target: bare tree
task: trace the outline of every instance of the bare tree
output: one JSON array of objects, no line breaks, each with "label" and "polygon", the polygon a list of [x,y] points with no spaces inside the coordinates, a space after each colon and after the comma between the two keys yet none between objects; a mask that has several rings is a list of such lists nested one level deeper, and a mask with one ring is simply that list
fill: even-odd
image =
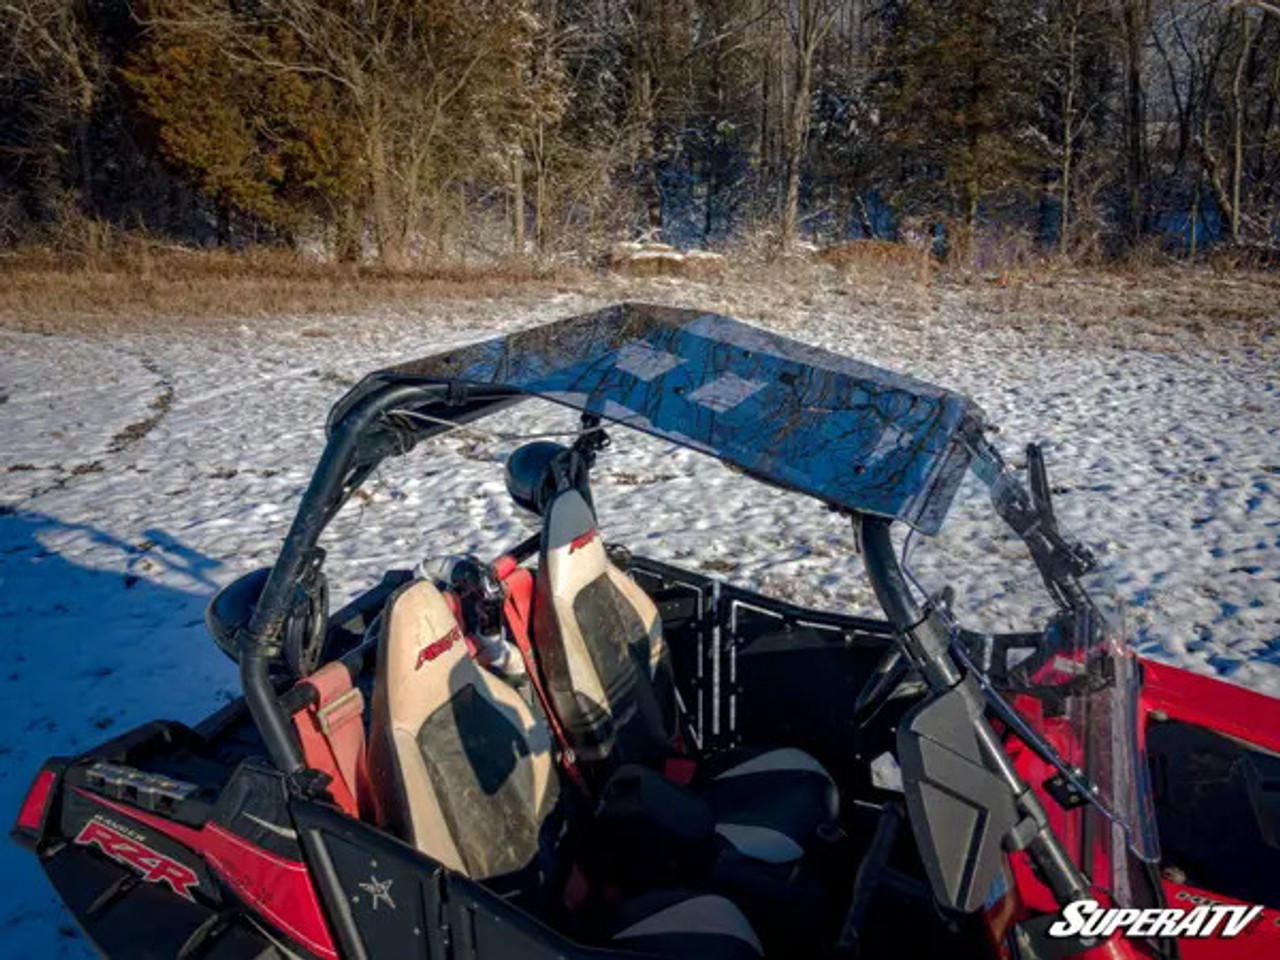
[{"label": "bare tree", "polygon": [[1229,0],[1228,7],[1235,8],[1255,8],[1273,16],[1280,17],[1280,6],[1260,0]]},{"label": "bare tree", "polygon": [[[1209,2],[1175,11],[1175,36],[1198,67],[1189,74],[1188,85],[1193,88],[1198,81],[1199,91],[1193,106],[1199,111],[1198,131],[1193,138],[1202,172],[1234,243],[1241,243],[1254,221],[1246,211],[1245,171],[1247,166],[1250,70],[1265,27],[1249,14],[1255,3]],[[1226,140],[1225,161],[1214,143]],[[1226,79],[1219,79],[1229,61],[1231,66]]]},{"label": "bare tree", "polygon": [[1117,12],[1123,46],[1124,85],[1126,218],[1129,242],[1136,242],[1144,228],[1145,146],[1146,121],[1144,108],[1143,42],[1149,31],[1151,10],[1150,0],[1118,0]]},{"label": "bare tree", "polygon": [[799,193],[804,153],[810,126],[815,58],[846,0],[777,0],[780,11],[786,21],[794,59],[793,83],[784,128],[785,185],[781,219],[781,240],[784,251],[793,248],[799,233]]},{"label": "bare tree", "polygon": [[1055,28],[1053,35],[1049,39],[1052,47],[1047,58],[1051,66],[1045,79],[1057,95],[1059,106],[1058,172],[1060,187],[1060,216],[1058,234],[1059,251],[1064,256],[1069,256],[1074,199],[1073,192],[1076,173],[1076,145],[1084,115],[1089,108],[1083,101],[1084,61],[1090,33],[1101,11],[1096,0],[1057,0],[1051,11]]},{"label": "bare tree", "polygon": [[77,189],[86,190],[92,177],[92,155],[87,143],[88,124],[103,85],[105,68],[82,3],[71,0],[0,1],[1,70],[11,75],[23,74],[40,79],[39,89],[30,102],[38,117],[31,142],[15,147],[31,156],[60,161],[70,152]]},{"label": "bare tree", "polygon": [[1242,210],[1241,189],[1244,165],[1244,132],[1246,119],[1244,88],[1245,72],[1258,32],[1254,30],[1248,12],[1242,9],[1240,15],[1242,38],[1232,82],[1232,145],[1233,151],[1230,217],[1232,243],[1238,244],[1241,240],[1241,224]]}]

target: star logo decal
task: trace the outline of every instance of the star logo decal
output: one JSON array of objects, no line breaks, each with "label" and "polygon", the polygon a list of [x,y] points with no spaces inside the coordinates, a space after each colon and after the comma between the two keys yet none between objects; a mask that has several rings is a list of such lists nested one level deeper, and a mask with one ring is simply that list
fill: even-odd
[{"label": "star logo decal", "polygon": [[395,910],[395,904],[390,894],[390,889],[394,880],[379,880],[375,875],[371,875],[370,881],[366,883],[359,883],[358,886],[369,894],[371,898],[372,909],[376,912],[379,902],[385,902],[390,909]]}]

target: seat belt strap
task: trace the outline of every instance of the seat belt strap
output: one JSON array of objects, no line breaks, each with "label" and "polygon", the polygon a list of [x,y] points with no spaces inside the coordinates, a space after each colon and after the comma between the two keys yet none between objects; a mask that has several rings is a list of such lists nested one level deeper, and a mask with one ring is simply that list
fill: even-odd
[{"label": "seat belt strap", "polygon": [[585,794],[591,796],[584,778],[576,763],[575,755],[565,733],[543,682],[531,641],[531,621],[534,592],[534,579],[531,573],[517,564],[513,557],[503,556],[494,563],[494,572],[504,589],[503,618],[525,663],[526,670],[559,749],[562,766],[570,780]]},{"label": "seat belt strap", "polygon": [[348,669],[339,660],[327,664],[301,682],[312,686],[317,695],[314,702],[292,716],[308,767],[328,773],[332,780],[328,789],[339,807],[354,817],[360,817],[359,801],[367,775],[363,717],[364,697],[360,690],[354,686]]},{"label": "seat belt strap", "polygon": [[698,765],[696,761],[687,757],[673,756],[665,758],[663,770],[663,776],[668,780],[681,786],[686,786],[692,782],[695,776]]}]

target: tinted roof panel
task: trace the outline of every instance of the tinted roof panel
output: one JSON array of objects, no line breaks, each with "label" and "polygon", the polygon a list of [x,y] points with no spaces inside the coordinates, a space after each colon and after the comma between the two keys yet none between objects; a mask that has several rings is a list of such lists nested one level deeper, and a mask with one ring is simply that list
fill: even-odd
[{"label": "tinted roof panel", "polygon": [[837,506],[904,520],[927,533],[937,530],[968,464],[967,454],[954,439],[965,418],[981,418],[981,411],[964,396],[717,315],[637,304],[625,304],[514,333],[394,367],[388,372],[512,388],[596,414],[720,458],[766,481],[810,495]]}]

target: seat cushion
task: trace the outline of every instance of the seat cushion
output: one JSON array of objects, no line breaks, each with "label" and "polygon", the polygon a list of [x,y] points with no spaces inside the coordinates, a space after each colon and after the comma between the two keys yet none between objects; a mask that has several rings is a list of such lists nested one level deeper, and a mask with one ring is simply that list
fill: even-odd
[{"label": "seat cushion", "polygon": [[798,748],[758,749],[741,748],[713,756],[700,764],[690,787],[711,807],[717,833],[743,856],[768,863],[788,863],[799,859],[822,826],[836,822],[838,815],[838,795],[834,780],[815,758]]},{"label": "seat cushion", "polygon": [[687,884],[691,878],[705,876],[724,844],[716,835],[713,815],[708,805],[696,795],[653,770],[637,765],[622,766],[600,790],[592,831],[591,855],[595,866],[623,890],[632,891]]},{"label": "seat cushion", "polygon": [[679,890],[663,890],[650,892],[620,903],[609,922],[608,940],[617,948],[640,954],[674,958],[698,958],[702,960],[759,960],[765,954],[753,928],[739,908],[723,896]]},{"label": "seat cushion", "polygon": [[726,845],[714,862],[704,881],[708,889],[731,900],[748,917],[769,957],[814,957],[824,955],[823,942],[829,934],[829,925],[824,922],[833,903],[832,894],[815,873],[809,858],[788,863],[769,863],[749,857]]}]

